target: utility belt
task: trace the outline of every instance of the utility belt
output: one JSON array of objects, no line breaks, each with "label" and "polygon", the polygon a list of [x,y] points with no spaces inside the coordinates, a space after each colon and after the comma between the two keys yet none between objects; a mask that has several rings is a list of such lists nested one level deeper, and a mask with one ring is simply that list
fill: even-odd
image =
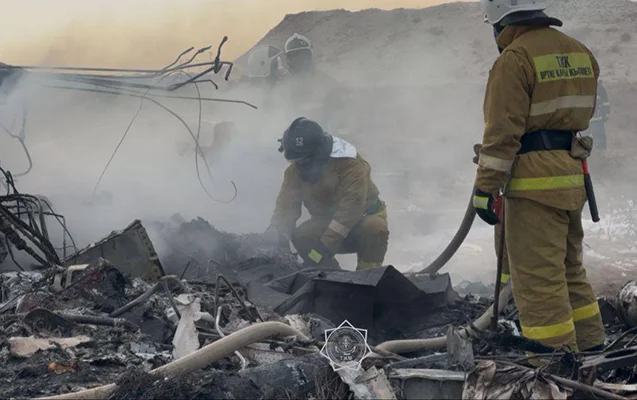
[{"label": "utility belt", "polygon": [[571,131],[547,130],[539,130],[524,134],[520,140],[521,146],[520,150],[517,153],[517,155],[524,154],[529,152],[538,151],[563,150],[570,151],[575,132]]},{"label": "utility belt", "polygon": [[573,158],[581,161],[584,184],[593,222],[597,222],[600,220],[595,197],[591,178],[589,173],[586,159],[590,154],[593,144],[592,137],[577,137],[575,131],[545,130],[540,130],[523,134],[521,141],[521,148],[517,153],[518,155],[536,151],[564,150],[569,151],[569,155]]}]

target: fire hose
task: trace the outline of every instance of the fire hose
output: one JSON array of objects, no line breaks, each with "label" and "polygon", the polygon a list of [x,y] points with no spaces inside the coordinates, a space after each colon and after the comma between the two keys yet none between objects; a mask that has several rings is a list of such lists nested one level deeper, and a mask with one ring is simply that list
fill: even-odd
[{"label": "fire hose", "polygon": [[[157,375],[168,378],[190,373],[198,370],[233,353],[238,350],[261,340],[276,336],[294,336],[302,340],[309,340],[305,335],[288,325],[278,322],[263,322],[247,327],[220,339],[190,354],[149,372],[153,375]],[[72,393],[40,398],[42,400],[106,399],[118,386],[114,383]]]},{"label": "fire hose", "polygon": [[430,264],[420,272],[431,274],[435,274],[446,265],[446,264],[453,256],[457,251],[467,236],[470,230],[476,215],[476,212],[472,200],[472,195],[470,201],[466,210],[462,221],[455,235],[440,255]]},{"label": "fire hose", "polygon": [[[471,198],[459,228],[454,236],[447,246],[437,258],[420,272],[431,274],[435,274],[444,267],[457,251],[465,239],[469,232],[475,218],[476,213],[472,203],[472,198]],[[597,223],[600,219],[592,182],[586,159],[582,160],[582,168],[584,176],[585,189],[591,215],[593,222]],[[474,151],[476,155],[473,162],[477,164],[479,155],[480,145],[474,145]]]},{"label": "fire hose", "polygon": [[[275,336],[295,336],[300,340],[309,340],[305,335],[288,325],[278,322],[263,322],[255,324],[224,337],[182,358],[151,371],[150,374],[162,376],[168,378],[190,373],[203,368],[233,353],[238,350],[256,342]],[[438,338],[415,340],[409,340],[389,341],[377,346],[378,350],[403,353],[427,349],[440,349],[445,347],[447,340],[446,335]],[[38,398],[42,400],[69,400],[92,399],[106,399],[118,386],[114,383],[72,393]],[[478,329],[488,328],[493,306],[474,322],[474,326]],[[511,286],[507,284],[500,294],[500,304],[503,309],[511,296]],[[460,331],[465,334],[470,334],[471,328],[465,328]]]},{"label": "fire hose", "polygon": [[[426,350],[433,350],[444,349],[447,344],[447,335],[439,337],[425,339],[403,340],[388,341],[382,343],[376,347],[380,350],[398,354]],[[490,323],[493,313],[493,305],[487,310],[474,322],[473,327],[479,330],[484,330],[489,328]],[[510,283],[506,283],[499,295],[498,308],[498,314],[506,307],[512,295]],[[460,335],[471,336],[472,327],[469,327],[460,329]]]}]

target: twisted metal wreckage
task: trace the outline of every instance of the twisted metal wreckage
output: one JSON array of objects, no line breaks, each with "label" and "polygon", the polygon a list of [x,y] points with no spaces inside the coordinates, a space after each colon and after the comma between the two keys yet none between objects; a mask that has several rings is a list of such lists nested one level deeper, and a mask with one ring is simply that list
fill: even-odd
[{"label": "twisted metal wreckage", "polygon": [[[222,48],[228,38],[224,37],[218,47],[214,61],[193,63],[198,56],[210,50],[212,46],[201,48],[184,61],[184,57],[192,53],[194,47],[185,50],[171,63],[159,70],[137,69],[68,67],[52,66],[17,66],[0,64],[0,86],[5,94],[11,93],[18,85],[28,81],[29,85],[61,90],[85,92],[141,98],[140,106],[134,116],[96,183],[93,194],[139,113],[144,100],[148,100],[170,114],[181,122],[196,144],[195,159],[197,177],[202,188],[213,201],[225,203],[233,201],[237,194],[236,185],[232,182],[234,193],[231,199],[223,201],[215,198],[202,182],[199,167],[199,155],[211,179],[211,170],[199,144],[203,101],[220,102],[245,105],[257,109],[246,101],[202,97],[199,88],[199,83],[210,83],[218,90],[218,84],[210,78],[210,74],[217,75],[226,67],[223,79],[228,80],[234,63],[220,60]],[[45,216],[54,216],[64,229],[62,251],[66,260],[67,238],[73,242],[63,217],[55,212],[45,197],[20,194],[15,187],[14,179],[24,176],[30,172],[33,166],[33,161],[25,142],[28,111],[28,104],[24,104],[19,133],[15,134],[0,121],[0,128],[13,139],[18,140],[29,164],[25,171],[13,174],[0,167],[4,179],[0,184],[6,191],[6,195],[0,196],[0,230],[4,236],[0,243],[0,263],[9,255],[20,269],[24,270],[15,259],[10,245],[5,244],[4,238],[16,248],[27,253],[42,265],[60,265],[61,261],[50,241]],[[157,100],[159,98],[186,100],[195,100],[199,102],[199,119],[196,134],[181,116]],[[195,85],[199,97],[182,96],[169,94],[189,85]],[[16,233],[16,229],[28,239],[42,254],[36,252]],[[194,75],[187,71],[194,68],[204,69]],[[172,76],[173,81],[170,85],[161,83]],[[176,76],[186,76],[182,81],[176,81]]]},{"label": "twisted metal wreckage", "polygon": [[[220,232],[201,219],[154,227],[174,251],[159,258],[140,220],[79,251],[61,215],[55,213],[47,198],[19,193],[13,178],[29,173],[32,163],[25,141],[26,111],[18,135],[2,127],[11,137],[20,141],[30,164],[25,172],[13,175],[2,168],[7,194],[0,197],[1,257],[10,257],[23,272],[0,273],[0,321],[1,397],[42,397],[52,399],[140,398],[418,398],[566,398],[571,395],[613,399],[634,398],[619,395],[637,392],[637,347],[632,345],[637,336],[637,283],[626,283],[615,303],[600,298],[609,334],[616,337],[603,351],[574,355],[565,350],[556,351],[520,336],[509,285],[504,286],[489,309],[489,300],[469,295],[462,297],[452,288],[449,274],[438,274],[461,245],[476,215],[470,206],[459,231],[441,255],[419,273],[401,273],[391,266],[363,271],[304,269],[292,251],[271,248],[260,235],[233,235]],[[196,145],[195,158],[201,155],[209,175],[209,168],[199,146],[199,128],[195,134],[181,117],[158,101],[157,97],[192,100],[201,101],[222,101],[254,106],[242,101],[158,94],[151,91],[171,93],[189,84],[214,83],[206,74],[218,74],[226,64],[225,80],[232,70],[232,63],[219,61],[224,38],[212,63],[192,63],[207,48],[200,49],[185,62],[179,61],[194,49],[188,49],[162,70],[1,66],[7,76],[32,78],[44,87],[129,96],[151,101],[183,123]],[[369,353],[358,360],[362,368],[333,368],[335,363],[320,351],[331,344],[326,332],[344,320],[369,331]],[[52,246],[47,220],[53,217],[64,229],[62,249]],[[13,249],[24,251],[44,268],[27,272],[15,259]],[[208,253],[185,250],[194,241],[208,243]],[[162,87],[160,82],[178,73],[188,78]],[[184,266],[179,275],[166,275],[164,267]],[[527,367],[535,359],[545,363],[538,370]],[[186,70],[204,66],[204,71],[191,76]],[[71,241],[74,253],[67,257],[67,239]],[[215,280],[197,280],[202,272]]]}]

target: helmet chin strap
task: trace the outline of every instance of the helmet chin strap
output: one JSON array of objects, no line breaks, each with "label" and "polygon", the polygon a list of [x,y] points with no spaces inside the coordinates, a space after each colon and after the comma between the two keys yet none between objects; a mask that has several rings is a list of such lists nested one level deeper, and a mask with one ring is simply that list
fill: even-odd
[{"label": "helmet chin strap", "polygon": [[[494,36],[497,42],[497,38],[504,28],[500,23],[493,24]],[[499,53],[502,53],[503,49],[498,46],[498,49]]]}]

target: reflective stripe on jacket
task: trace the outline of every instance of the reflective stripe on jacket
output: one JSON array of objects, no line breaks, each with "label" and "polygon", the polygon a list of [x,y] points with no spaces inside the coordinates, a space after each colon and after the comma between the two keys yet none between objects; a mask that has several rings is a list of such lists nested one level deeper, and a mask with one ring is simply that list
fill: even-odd
[{"label": "reflective stripe on jacket", "polygon": [[568,151],[562,150],[532,152],[515,156],[520,147],[520,139],[525,133],[540,130],[583,131],[587,129],[595,108],[599,67],[592,53],[580,42],[555,29],[548,27],[518,26],[506,26],[497,38],[498,46],[504,49],[490,71],[484,102],[485,127],[482,147],[480,154],[476,186],[487,193],[495,193],[504,186],[508,170],[512,171],[512,178],[507,187],[507,196],[528,198],[556,208],[571,210],[578,209],[585,201],[581,162],[570,157]]}]

